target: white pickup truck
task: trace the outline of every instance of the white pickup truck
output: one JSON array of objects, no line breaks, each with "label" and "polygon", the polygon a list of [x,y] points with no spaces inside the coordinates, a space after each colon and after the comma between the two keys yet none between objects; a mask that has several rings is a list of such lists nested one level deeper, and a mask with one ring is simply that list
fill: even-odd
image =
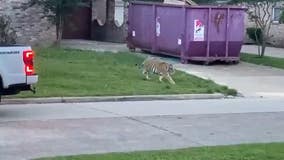
[{"label": "white pickup truck", "polygon": [[0,101],[2,95],[11,95],[19,93],[21,91],[27,91],[25,90],[36,91],[33,89],[33,85],[37,83],[38,79],[38,75],[35,73],[34,66],[34,51],[29,46],[17,45],[0,45]]}]

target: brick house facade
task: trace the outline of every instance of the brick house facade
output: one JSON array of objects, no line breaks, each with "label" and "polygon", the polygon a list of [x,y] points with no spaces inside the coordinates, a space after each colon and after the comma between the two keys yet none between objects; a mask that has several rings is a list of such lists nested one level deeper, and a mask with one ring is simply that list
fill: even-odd
[{"label": "brick house facade", "polygon": [[[121,22],[127,20],[127,11],[125,12],[124,19],[122,17],[121,8],[123,4],[121,0],[116,0],[116,4],[113,4],[118,7],[119,13],[113,13],[113,16],[108,17],[115,19],[115,17],[120,17],[118,26],[115,20],[110,24],[106,24],[107,18],[108,11],[106,7],[107,3],[107,0],[90,0],[93,5],[89,9],[79,9],[75,11],[73,17],[71,16],[68,22],[66,23],[63,38],[76,39],[89,39],[107,41],[119,42],[123,42],[126,32],[127,26]],[[50,23],[47,18],[43,18],[42,10],[38,7],[33,7],[23,11],[21,5],[29,0],[0,0],[0,15],[6,15],[10,17],[12,21],[12,28],[16,31],[17,37],[17,43],[35,45],[50,44],[54,42],[56,38],[56,30],[55,26]],[[274,22],[271,28],[271,33],[273,36],[269,42],[274,45],[280,47],[284,47],[284,24],[280,24],[276,21],[279,14],[279,10],[283,3],[281,3],[275,8],[270,10],[273,15]],[[254,25],[247,17],[245,23],[246,27],[253,27]],[[245,33],[245,43],[251,42]],[[77,17],[79,15],[83,16],[84,18]]]},{"label": "brick house facade", "polygon": [[[109,18],[115,17],[115,13],[107,13],[106,4],[107,6],[107,0],[89,0],[92,7],[85,7],[77,8],[70,16],[65,23],[63,34],[63,38],[70,39],[86,39],[101,40],[119,42],[124,42],[125,26],[121,21],[122,21],[121,15],[116,14],[116,17],[120,17],[119,22],[119,26],[114,20],[111,24],[106,22],[105,24],[106,18],[101,18],[107,15],[114,14],[108,17]],[[12,22],[11,27],[16,31],[17,39],[17,43],[21,44],[38,45],[48,45],[53,43],[56,39],[56,27],[48,21],[48,19],[43,17],[43,10],[39,7],[32,7],[25,10],[23,9],[22,4],[28,2],[28,0],[0,0],[0,15],[5,15],[10,17]],[[114,7],[116,7],[116,4],[121,14],[122,0],[118,0],[120,3],[114,3]]]},{"label": "brick house facade", "polygon": [[47,19],[48,18],[43,18],[43,14],[41,9],[36,7],[29,8],[25,10],[22,9],[22,4],[28,1],[26,0],[0,0],[0,15],[6,15],[10,17],[12,22],[11,24],[13,29],[16,31],[17,39],[17,43],[24,44],[29,44],[38,45],[49,44],[55,41],[56,37],[56,30],[55,26],[50,23]]},{"label": "brick house facade", "polygon": [[[270,13],[272,16],[272,25],[270,31],[270,32],[272,36],[268,42],[269,43],[274,46],[279,47],[284,47],[284,24],[280,24],[279,21],[280,15],[282,11],[283,13],[283,2],[281,2],[277,4],[276,7],[272,8],[270,8]],[[255,27],[255,24],[249,20],[248,15],[246,15],[245,22],[245,24],[246,28],[251,27]],[[245,34],[245,43],[253,43],[252,40],[249,39],[246,33]]]}]

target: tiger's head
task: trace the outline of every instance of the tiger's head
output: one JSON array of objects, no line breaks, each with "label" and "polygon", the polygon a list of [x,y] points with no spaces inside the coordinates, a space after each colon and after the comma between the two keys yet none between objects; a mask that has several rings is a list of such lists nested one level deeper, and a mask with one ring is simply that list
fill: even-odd
[{"label": "tiger's head", "polygon": [[175,72],[175,70],[173,64],[169,64],[169,71],[168,69],[169,74],[173,75]]}]

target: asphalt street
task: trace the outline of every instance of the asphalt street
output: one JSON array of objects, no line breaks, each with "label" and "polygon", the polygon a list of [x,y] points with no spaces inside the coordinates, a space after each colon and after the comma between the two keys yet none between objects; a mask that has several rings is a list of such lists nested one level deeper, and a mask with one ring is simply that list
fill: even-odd
[{"label": "asphalt street", "polygon": [[84,103],[58,104],[41,104],[19,105],[0,105],[0,160],[18,160],[49,156],[114,152],[167,149],[201,146],[208,146],[247,143],[274,142],[284,142],[284,100],[275,98],[251,99],[239,98],[241,99],[205,100],[175,101],[152,101],[118,102]]}]

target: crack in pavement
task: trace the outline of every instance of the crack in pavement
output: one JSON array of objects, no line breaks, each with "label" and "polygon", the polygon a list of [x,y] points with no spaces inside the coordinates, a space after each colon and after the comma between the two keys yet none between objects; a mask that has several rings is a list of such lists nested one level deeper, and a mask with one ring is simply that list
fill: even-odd
[{"label": "crack in pavement", "polygon": [[154,125],[156,124],[151,124],[151,123],[140,120],[133,117],[126,116],[125,118],[130,119],[128,120],[132,120],[139,123],[144,124],[156,129],[167,132],[173,135],[178,137],[182,137],[182,134],[177,132],[172,131],[168,129],[164,128],[160,126]]},{"label": "crack in pavement", "polygon": [[151,123],[140,120],[134,117],[122,115],[122,114],[117,113],[106,110],[100,109],[94,107],[93,109],[92,107],[92,109],[103,112],[115,115],[115,116],[119,116],[138,123],[146,125],[158,130],[161,131],[168,133],[179,138],[183,138],[192,143],[194,143],[201,146],[204,144],[190,140],[185,137],[180,133],[172,131],[161,126],[156,125]]},{"label": "crack in pavement", "polygon": [[169,130],[160,126],[155,125],[144,121],[138,119],[130,116],[127,116],[117,113],[106,110],[96,108],[92,108],[94,109],[98,111],[99,111],[115,115],[115,116],[119,116],[127,119],[130,120],[143,124],[144,124],[156,129],[167,132],[173,135],[178,137],[182,137],[182,135],[183,134],[172,131]]}]

